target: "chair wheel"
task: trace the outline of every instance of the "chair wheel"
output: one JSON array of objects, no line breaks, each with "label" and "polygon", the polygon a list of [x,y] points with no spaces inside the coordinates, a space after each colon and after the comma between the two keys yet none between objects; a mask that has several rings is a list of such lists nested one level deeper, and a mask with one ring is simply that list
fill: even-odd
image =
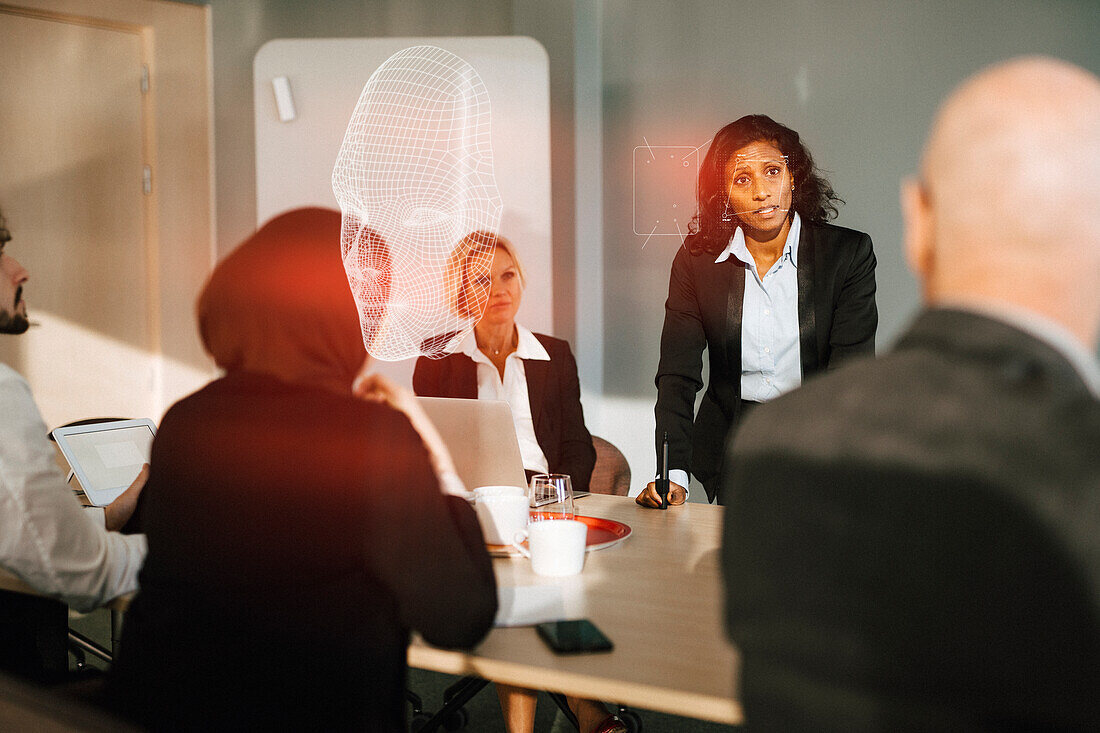
[{"label": "chair wheel", "polygon": [[642,721],[639,715],[633,711],[624,709],[620,709],[617,715],[623,722],[631,733],[642,733],[643,729]]},{"label": "chair wheel", "polygon": [[417,713],[412,716],[409,729],[411,733],[418,733],[431,718],[431,716],[425,713]]},{"label": "chair wheel", "polygon": [[468,719],[468,714],[465,708],[459,708],[446,717],[443,723],[443,728],[448,731],[457,731],[463,729],[467,725]]}]

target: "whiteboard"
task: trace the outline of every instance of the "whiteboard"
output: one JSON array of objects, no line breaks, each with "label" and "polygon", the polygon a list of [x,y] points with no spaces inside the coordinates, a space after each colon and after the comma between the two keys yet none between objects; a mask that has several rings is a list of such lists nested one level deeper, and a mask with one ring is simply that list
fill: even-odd
[{"label": "whiteboard", "polygon": [[[254,58],[253,73],[256,161],[257,227],[281,212],[310,205],[339,208],[331,187],[332,170],[352,111],[370,74],[393,53],[414,45],[436,45],[462,58],[477,70],[489,93],[492,112],[492,143],[496,178],[503,204],[500,232],[515,244],[527,273],[527,285],[517,320],[534,331],[551,332],[553,307],[548,56],[539,42],[527,37],[444,37],[438,38],[275,39],[263,45]],[[281,122],[272,80],[287,78],[295,117]],[[412,359],[402,362],[376,363],[377,370],[407,385],[411,383]]]}]

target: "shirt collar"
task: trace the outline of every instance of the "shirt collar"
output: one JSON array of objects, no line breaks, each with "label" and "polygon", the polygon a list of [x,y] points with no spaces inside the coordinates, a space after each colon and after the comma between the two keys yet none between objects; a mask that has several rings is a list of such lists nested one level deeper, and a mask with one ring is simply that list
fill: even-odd
[{"label": "shirt collar", "polygon": [[[517,332],[517,348],[514,355],[521,359],[549,361],[550,356],[541,343],[530,330],[517,323],[515,327]],[[491,363],[488,358],[477,348],[475,335],[472,329],[463,340],[459,348],[460,352],[468,356],[476,362]]]},{"label": "shirt collar", "polygon": [[[755,263],[747,248],[742,228],[738,226],[726,247],[715,260],[716,264],[727,260],[731,255],[751,267],[755,267]],[[789,255],[789,261],[797,268],[797,257],[801,226],[800,215],[795,211],[785,242],[783,255]]]},{"label": "shirt collar", "polygon": [[1088,350],[1072,333],[1059,323],[1029,310],[1001,302],[974,302],[969,300],[944,298],[935,306],[974,312],[1016,327],[1052,348],[1067,360],[1082,379],[1092,394],[1100,399],[1100,366],[1095,355]]},{"label": "shirt collar", "polygon": [[521,325],[516,324],[518,339],[517,349],[515,353],[520,359],[550,361],[550,356],[541,343],[533,333]]}]

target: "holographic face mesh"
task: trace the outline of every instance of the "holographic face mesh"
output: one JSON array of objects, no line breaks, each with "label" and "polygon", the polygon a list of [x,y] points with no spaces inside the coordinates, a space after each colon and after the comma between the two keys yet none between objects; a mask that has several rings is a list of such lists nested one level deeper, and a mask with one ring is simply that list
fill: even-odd
[{"label": "holographic face mesh", "polygon": [[417,45],[397,52],[379,66],[367,81],[350,120],[332,175],[333,189],[342,211],[341,247],[345,269],[359,312],[365,347],[374,358],[391,361],[424,355],[438,359],[456,346],[482,316],[484,298],[475,310],[458,300],[462,282],[491,267],[492,251],[462,246],[463,238],[476,231],[498,231],[502,206],[495,180],[490,135],[490,99],[480,76],[467,62],[442,48]]}]

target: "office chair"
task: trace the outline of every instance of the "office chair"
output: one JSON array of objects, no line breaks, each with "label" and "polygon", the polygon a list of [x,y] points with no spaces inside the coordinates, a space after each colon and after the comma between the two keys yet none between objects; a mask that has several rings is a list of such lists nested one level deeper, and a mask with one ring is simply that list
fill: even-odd
[{"label": "office chair", "polygon": [[[410,726],[411,733],[433,733],[441,728],[450,731],[455,731],[464,728],[469,720],[463,705],[487,685],[490,681],[474,676],[466,676],[445,690],[443,707],[433,715],[429,715],[422,710],[420,698],[414,693],[406,691],[407,700],[413,705],[413,713]],[[616,714],[623,722],[631,733],[643,733],[643,724],[638,714],[621,705],[616,705]],[[547,692],[550,697],[562,712],[574,730],[579,730],[579,724],[575,715],[568,706],[566,696],[560,693]]]},{"label": "office chair", "polygon": [[589,490],[594,493],[607,494],[619,496],[627,496],[630,488],[631,471],[625,457],[617,447],[608,441],[598,436],[592,436],[592,440],[597,456],[590,481]]},{"label": "office chair", "polygon": [[47,438],[52,442],[56,442],[52,430],[63,427],[71,427],[126,420],[131,418],[111,417],[95,417],[93,418],[87,418],[70,422],[56,427],[47,433]]}]

